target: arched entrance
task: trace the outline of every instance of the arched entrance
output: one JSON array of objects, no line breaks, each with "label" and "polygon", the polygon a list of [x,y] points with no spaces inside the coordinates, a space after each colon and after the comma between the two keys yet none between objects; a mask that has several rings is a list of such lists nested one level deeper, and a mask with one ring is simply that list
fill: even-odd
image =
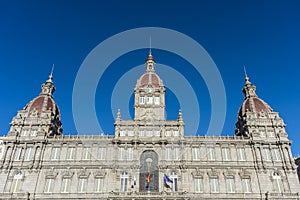
[{"label": "arched entrance", "polygon": [[139,179],[139,189],[141,192],[146,191],[151,191],[158,192],[159,190],[159,180],[158,161],[158,157],[157,153],[151,150],[147,150],[142,153],[140,157],[140,166],[141,164]]}]

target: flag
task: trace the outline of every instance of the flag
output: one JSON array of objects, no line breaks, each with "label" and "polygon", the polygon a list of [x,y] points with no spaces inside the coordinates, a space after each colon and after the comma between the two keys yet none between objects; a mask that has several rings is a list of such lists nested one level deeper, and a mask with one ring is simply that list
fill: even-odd
[{"label": "flag", "polygon": [[132,177],[131,188],[135,188],[134,187],[136,184],[136,177],[134,176]]},{"label": "flag", "polygon": [[165,173],[164,175],[164,186],[167,188],[172,188],[167,184],[168,182],[173,183],[173,182]]},{"label": "flag", "polygon": [[148,176],[146,180],[147,183],[151,182],[150,181],[151,175],[150,177],[150,172],[148,172]]}]

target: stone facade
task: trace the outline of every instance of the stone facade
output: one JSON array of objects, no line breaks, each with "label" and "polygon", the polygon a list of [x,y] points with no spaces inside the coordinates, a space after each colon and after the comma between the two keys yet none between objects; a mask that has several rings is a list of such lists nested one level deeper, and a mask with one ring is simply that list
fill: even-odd
[{"label": "stone facade", "polygon": [[299,180],[300,183],[300,157],[299,157],[297,158],[296,159],[296,165],[298,165],[297,172]]},{"label": "stone facade", "polygon": [[118,111],[114,126],[116,131],[114,136],[101,135],[87,136],[69,136],[63,135],[59,109],[54,100],[52,95],[55,90],[51,74],[46,82],[42,86],[42,92],[21,110],[17,114],[12,120],[7,137],[0,137],[0,199],[186,199],[300,199],[300,186],[297,174],[297,167],[290,148],[291,143],[285,130],[285,125],[278,113],[256,95],[254,86],[247,77],[243,91],[245,95],[245,99],[239,111],[236,126],[236,132],[234,136],[184,136],[184,121],[180,110],[177,120],[166,120],[164,115],[165,111],[165,89],[163,82],[155,72],[155,61],[150,53],[146,61],[146,72],[138,79],[134,92],[134,106],[135,112],[133,120],[125,120],[121,118],[121,111]]}]

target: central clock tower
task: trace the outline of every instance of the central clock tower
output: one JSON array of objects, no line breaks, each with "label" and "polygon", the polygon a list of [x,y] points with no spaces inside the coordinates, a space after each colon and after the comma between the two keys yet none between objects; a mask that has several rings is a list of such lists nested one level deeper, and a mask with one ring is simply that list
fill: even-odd
[{"label": "central clock tower", "polygon": [[165,88],[162,81],[155,71],[155,61],[150,51],[145,63],[146,71],[137,81],[136,86],[134,90],[135,95],[134,106],[135,111],[134,116],[134,120],[158,121],[165,120]]}]

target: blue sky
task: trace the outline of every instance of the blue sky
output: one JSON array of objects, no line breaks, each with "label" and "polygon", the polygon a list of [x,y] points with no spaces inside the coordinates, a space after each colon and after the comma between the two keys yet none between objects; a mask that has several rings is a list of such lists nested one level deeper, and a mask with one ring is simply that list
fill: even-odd
[{"label": "blue sky", "polygon": [[[73,120],[72,111],[72,91],[77,72],[85,58],[99,43],[116,34],[126,30],[142,27],[162,27],[175,30],[187,35],[195,40],[204,47],[216,64],[224,82],[227,98],[227,109],[226,118],[222,135],[233,135],[238,109],[243,100],[242,88],[244,83],[243,65],[247,66],[247,71],[253,84],[257,85],[257,94],[269,104],[274,110],[279,112],[287,125],[287,131],[291,140],[294,155],[300,154],[300,138],[298,131],[300,109],[298,105],[300,96],[298,79],[300,70],[299,48],[300,44],[300,3],[296,1],[245,1],[155,1],[118,1],[19,1],[1,2],[0,11],[0,46],[1,76],[0,81],[2,92],[0,107],[0,135],[6,135],[12,118],[21,109],[33,98],[40,93],[40,86],[47,78],[53,63],[55,64],[54,81],[56,86],[55,99],[60,108],[64,134],[77,134]],[[111,78],[114,73],[118,77],[135,66],[143,64],[148,52],[146,48],[122,56],[110,65],[102,81],[107,87],[97,90],[96,99],[96,105],[97,115],[105,132],[109,134],[113,132],[113,117],[107,108],[109,103],[112,87],[117,78]],[[153,53],[157,62],[180,69],[182,74],[196,87],[200,104],[201,118],[199,134],[204,135],[208,127],[210,115],[210,99],[206,86],[200,75],[196,76],[188,62],[166,51],[153,49]],[[168,90],[167,106],[168,118],[176,118],[179,107],[174,94]],[[127,105],[131,110],[133,105]]]}]

